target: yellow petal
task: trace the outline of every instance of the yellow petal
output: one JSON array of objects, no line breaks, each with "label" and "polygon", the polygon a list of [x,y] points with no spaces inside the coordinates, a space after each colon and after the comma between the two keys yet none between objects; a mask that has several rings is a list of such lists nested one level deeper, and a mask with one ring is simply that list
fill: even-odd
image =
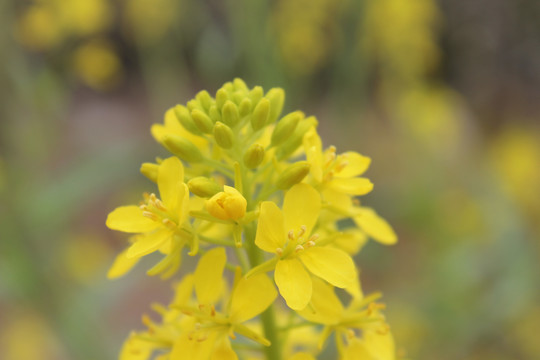
[{"label": "yellow petal", "polygon": [[138,262],[139,258],[128,258],[127,255],[128,249],[125,249],[117,256],[113,264],[109,270],[107,274],[107,278],[114,279],[120,277],[124,275],[132,269],[135,265]]},{"label": "yellow petal", "polygon": [[333,245],[351,255],[357,254],[367,241],[367,235],[362,231],[358,229],[354,228],[337,234],[333,242]]},{"label": "yellow petal", "polygon": [[261,203],[259,217],[255,240],[255,244],[261,249],[274,254],[277,248],[283,248],[286,240],[286,235],[285,231],[283,214],[276,204],[270,201],[266,201]]},{"label": "yellow petal", "polygon": [[160,229],[154,232],[143,234],[135,237],[135,242],[128,248],[127,255],[128,258],[141,257],[145,255],[149,254],[159,249],[166,241],[170,239],[172,233],[167,229]]},{"label": "yellow petal", "polygon": [[176,341],[173,346],[170,355],[170,360],[207,360],[210,358],[217,336],[215,331],[208,334],[205,340],[199,340],[199,335],[202,339],[204,335],[195,333],[195,337],[189,332],[183,333]]},{"label": "yellow petal", "polygon": [[165,205],[170,210],[175,209],[178,202],[179,192],[184,179],[184,171],[182,163],[177,157],[173,156],[166,159],[159,165],[158,174],[158,186],[161,199]]},{"label": "yellow petal", "polygon": [[319,183],[322,182],[323,174],[323,166],[322,145],[320,137],[317,133],[315,128],[311,128],[304,136],[303,140],[303,144],[306,155],[307,161],[311,164],[310,171],[315,180]]},{"label": "yellow petal", "polygon": [[189,193],[189,189],[186,183],[182,183],[179,190],[178,195],[178,204],[177,208],[178,224],[180,225],[184,223],[189,213],[190,198]]},{"label": "yellow petal", "polygon": [[391,226],[371,208],[363,207],[357,208],[359,214],[353,218],[356,224],[371,237],[382,244],[389,245],[395,244],[397,241],[397,236]]},{"label": "yellow petal", "polygon": [[381,360],[393,360],[396,358],[395,353],[395,346],[393,337],[390,331],[386,329],[386,332],[382,331],[368,331],[364,332],[364,346],[367,351],[371,354],[374,359]]},{"label": "yellow petal", "polygon": [[301,310],[305,308],[309,302],[312,296],[312,280],[308,273],[304,268],[301,262],[295,258],[278,261],[274,275],[275,281],[279,289],[281,296],[285,299],[288,306],[294,310]]},{"label": "yellow petal", "polygon": [[293,360],[315,360],[315,356],[314,358],[311,354],[303,353],[297,353],[288,359]]},{"label": "yellow petal", "polygon": [[340,156],[344,157],[348,164],[340,171],[335,173],[335,177],[353,177],[358,176],[364,173],[368,168],[371,162],[370,158],[359,154],[355,152],[347,152],[340,155]]},{"label": "yellow petal", "polygon": [[333,208],[333,210],[343,214],[348,214],[353,207],[353,203],[350,195],[331,189],[327,187],[322,191],[322,195],[324,203]]},{"label": "yellow petal", "polygon": [[301,316],[312,322],[328,325],[332,325],[338,323],[341,319],[344,309],[340,301],[336,295],[332,286],[322,280],[313,277],[313,293],[310,306],[299,312]]},{"label": "yellow petal", "polygon": [[336,287],[343,288],[350,286],[356,281],[357,275],[356,268],[351,257],[343,251],[338,249],[327,247],[320,247],[316,246],[307,249],[299,253],[299,258],[311,273],[327,281]]},{"label": "yellow petal", "polygon": [[254,275],[247,279],[243,278],[239,281],[232,296],[230,312],[230,318],[232,323],[241,323],[254,317],[261,313],[272,304],[277,296],[277,292],[271,280],[263,273]]},{"label": "yellow petal", "polygon": [[171,305],[182,306],[186,306],[190,299],[193,292],[194,282],[194,274],[187,274],[175,287],[175,295]]},{"label": "yellow petal", "polygon": [[379,360],[379,357],[372,357],[372,354],[366,349],[364,341],[357,338],[349,339],[349,344],[344,349],[342,356],[342,360]]},{"label": "yellow petal", "polygon": [[195,291],[199,304],[212,304],[216,302],[221,293],[223,284],[222,277],[226,261],[226,257],[225,248],[219,247],[209,251],[201,257],[194,274],[195,278]]},{"label": "yellow petal", "polygon": [[139,233],[151,231],[162,225],[160,223],[147,218],[142,215],[142,210],[137,206],[133,205],[131,206],[122,206],[117,208],[110,213],[109,214],[106,221],[106,225],[111,229],[131,233]]},{"label": "yellow petal", "polygon": [[357,196],[364,195],[368,193],[373,189],[373,185],[369,179],[365,178],[340,178],[336,177],[329,182],[328,185],[331,189],[348,194]]},{"label": "yellow petal", "polygon": [[229,339],[225,333],[221,338],[217,340],[210,358],[210,360],[238,360],[238,357],[232,348]]},{"label": "yellow petal", "polygon": [[121,351],[119,356],[119,360],[146,360],[150,357],[156,346],[153,342],[142,339],[138,336],[136,334],[132,333],[128,339],[124,343]]},{"label": "yellow petal", "polygon": [[312,187],[306,184],[297,184],[290,189],[285,195],[283,207],[283,212],[285,219],[285,229],[287,232],[291,230],[298,231],[303,224],[307,227],[306,235],[310,234],[318,218],[321,207],[321,201],[319,193]]}]

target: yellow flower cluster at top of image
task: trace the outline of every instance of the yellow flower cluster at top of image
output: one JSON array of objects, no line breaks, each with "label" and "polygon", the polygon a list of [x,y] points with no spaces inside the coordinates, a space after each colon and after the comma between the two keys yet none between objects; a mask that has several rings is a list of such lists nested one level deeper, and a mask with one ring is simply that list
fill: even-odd
[{"label": "yellow flower cluster at top of image", "polygon": [[[148,359],[155,355],[160,359],[314,359],[323,349],[329,337],[333,332],[339,359],[394,359],[395,353],[392,335],[381,311],[385,305],[376,302],[380,294],[365,295],[361,291],[357,268],[352,258],[370,237],[388,246],[398,241],[390,225],[372,209],[361,204],[357,197],[371,192],[373,185],[363,174],[369,166],[370,158],[351,151],[338,154],[334,146],[324,148],[317,132],[317,120],[299,111],[281,115],[285,96],[282,89],[274,88],[266,92],[260,87],[248,88],[242,80],[236,79],[218,90],[213,98],[207,91],[200,91],[192,101],[167,110],[163,124],[152,125],[151,134],[172,156],[141,165],[141,172],[157,185],[157,191],[145,193],[139,205],[121,206],[110,213],[106,221],[108,228],[131,234],[128,246],[117,257],[109,272],[109,278],[117,278],[127,273],[144,255],[162,253],[161,260],[147,271],[166,280],[178,272],[185,251],[190,256],[200,256],[194,273],[185,275],[175,286],[176,296],[167,308],[157,304],[154,309],[163,316],[159,324],[144,317],[148,331],[131,333],[119,357],[123,360]],[[311,336],[294,335],[301,326],[312,329]],[[340,299],[348,299],[349,305],[345,307]],[[343,292],[339,298],[334,291]]]}]

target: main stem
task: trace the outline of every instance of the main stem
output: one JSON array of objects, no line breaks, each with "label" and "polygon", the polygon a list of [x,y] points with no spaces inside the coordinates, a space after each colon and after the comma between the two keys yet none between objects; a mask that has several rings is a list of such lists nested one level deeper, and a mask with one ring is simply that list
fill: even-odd
[{"label": "main stem", "polygon": [[[264,348],[267,356],[267,360],[281,360],[281,345],[276,324],[275,317],[274,305],[271,305],[268,309],[261,314],[261,319],[265,337],[271,342],[270,346]],[[262,263],[264,259],[263,259],[262,254],[255,245],[255,231],[253,224],[251,224],[245,227],[245,239],[244,243],[246,246],[249,260],[252,268]]]}]

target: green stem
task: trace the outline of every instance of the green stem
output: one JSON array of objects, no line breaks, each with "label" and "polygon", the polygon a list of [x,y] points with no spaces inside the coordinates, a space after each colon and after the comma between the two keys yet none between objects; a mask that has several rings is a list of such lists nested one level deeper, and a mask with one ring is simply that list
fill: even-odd
[{"label": "green stem", "polygon": [[[281,360],[281,345],[277,325],[276,327],[274,305],[271,305],[266,311],[261,314],[261,319],[265,338],[271,342],[271,345],[264,349],[267,356],[267,360]],[[254,242],[255,236],[255,229],[254,224],[250,224],[245,227],[245,242],[244,242],[250,262],[252,268],[264,262],[264,259],[260,250],[256,247]]]}]

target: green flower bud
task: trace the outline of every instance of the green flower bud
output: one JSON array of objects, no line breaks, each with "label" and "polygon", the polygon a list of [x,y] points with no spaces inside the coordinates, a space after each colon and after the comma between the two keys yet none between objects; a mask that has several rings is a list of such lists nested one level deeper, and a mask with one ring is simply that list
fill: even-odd
[{"label": "green flower bud", "polygon": [[159,166],[158,164],[150,163],[143,163],[141,166],[140,171],[142,174],[152,181],[152,182],[157,183],[158,171]]},{"label": "green flower bud", "polygon": [[282,190],[286,190],[296,184],[300,183],[309,172],[310,170],[310,164],[306,161],[299,161],[287,167],[278,177],[276,183],[276,187]]},{"label": "green flower bud", "polygon": [[200,110],[196,109],[191,112],[191,115],[195,124],[200,131],[204,133],[212,133],[213,125],[214,125],[212,120],[207,114]]},{"label": "green flower bud", "polygon": [[228,95],[226,90],[223,88],[222,88],[218,90],[216,94],[216,104],[218,109],[222,109],[222,108],[228,99]]},{"label": "green flower bud", "polygon": [[234,89],[237,90],[241,90],[244,92],[248,91],[248,87],[247,86],[243,80],[239,78],[235,78],[233,81]]},{"label": "green flower bud", "polygon": [[197,94],[195,98],[196,98],[205,110],[208,110],[212,104],[213,103],[213,99],[212,98],[206,90],[203,90],[198,93]]},{"label": "green flower bud", "polygon": [[259,166],[263,160],[264,158],[265,152],[264,148],[260,144],[254,143],[249,148],[245,153],[243,159],[244,163],[249,169],[253,169]]},{"label": "green flower bud", "polygon": [[199,130],[196,126],[190,114],[190,111],[185,107],[181,105],[177,105],[176,107],[175,105],[174,112],[176,117],[182,126],[188,131],[193,134],[197,135],[201,135],[201,132]]},{"label": "green flower bud", "polygon": [[202,105],[198,100],[194,99],[193,99],[189,101],[188,101],[186,105],[190,112],[196,109],[203,111],[205,111],[204,107]]},{"label": "green flower bud", "polygon": [[239,106],[239,112],[240,118],[242,118],[250,114],[251,113],[252,103],[250,99],[248,98],[243,98],[240,103]]},{"label": "green flower bud", "polygon": [[278,160],[282,160],[285,159],[294,153],[302,144],[303,138],[306,133],[311,127],[316,126],[318,122],[315,117],[312,116],[307,118],[300,121],[297,126],[293,134],[283,143],[279,147],[276,155]]},{"label": "green flower bud", "polygon": [[196,177],[191,179],[187,184],[190,192],[200,197],[206,198],[211,197],[216,194],[222,191],[222,187],[212,180],[206,177],[199,176],[201,177]]},{"label": "green flower bud", "polygon": [[264,94],[264,92],[261,86],[255,86],[249,93],[249,97],[251,100],[253,104],[257,104],[262,98]]},{"label": "green flower bud", "polygon": [[182,137],[175,135],[171,134],[167,134],[162,137],[162,142],[166,149],[183,160],[190,162],[200,162],[203,158],[202,154],[196,146],[188,140]]},{"label": "green flower bud", "polygon": [[227,100],[222,108],[222,121],[227,125],[231,127],[233,127],[239,122],[240,118],[240,117],[237,105],[233,102],[229,100]]},{"label": "green flower bud", "polygon": [[264,98],[259,101],[254,110],[251,118],[251,122],[252,128],[256,131],[261,129],[267,124],[267,120],[269,115],[270,105],[270,101]]},{"label": "green flower bud", "polygon": [[270,100],[270,110],[268,118],[268,124],[274,123],[279,117],[282,111],[284,105],[285,95],[283,89],[279,88],[271,88],[267,93],[265,97]]},{"label": "green flower bud", "polygon": [[213,130],[214,138],[216,142],[221,148],[228,149],[232,148],[234,141],[234,134],[230,127],[218,121],[214,126]]},{"label": "green flower bud", "polygon": [[221,121],[221,115],[216,105],[212,105],[209,110],[209,112],[208,112],[211,119],[214,123],[220,121]]},{"label": "green flower bud", "polygon": [[272,134],[271,141],[272,147],[280,144],[287,140],[290,135],[293,134],[298,124],[305,115],[300,111],[296,111],[287,115],[280,120],[276,126]]}]

